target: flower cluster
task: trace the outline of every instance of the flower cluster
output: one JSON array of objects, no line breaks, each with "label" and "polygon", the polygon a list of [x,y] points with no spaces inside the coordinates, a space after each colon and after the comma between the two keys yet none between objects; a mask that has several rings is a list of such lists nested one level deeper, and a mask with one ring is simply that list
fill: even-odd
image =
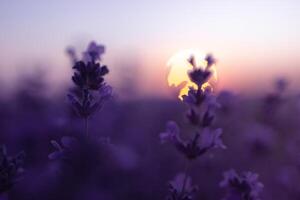
[{"label": "flower cluster", "polygon": [[[188,73],[190,80],[198,87],[190,87],[187,95],[182,96],[183,101],[189,106],[186,116],[190,124],[196,128],[191,137],[186,137],[189,139],[183,139],[180,135],[180,130],[177,124],[173,121],[169,121],[166,126],[166,130],[160,134],[160,138],[163,143],[169,142],[175,146],[177,150],[183,154],[188,160],[193,160],[201,156],[211,149],[219,148],[224,149],[226,148],[221,138],[222,133],[222,129],[218,128],[216,129],[212,127],[215,117],[215,110],[220,106],[217,102],[216,99],[211,90],[202,88],[204,84],[207,83],[212,73],[210,69],[215,62],[215,60],[212,55],[208,55],[205,60],[206,61],[206,65],[204,69],[197,66],[194,57],[191,57],[188,61],[194,69]],[[178,200],[188,200],[192,199],[191,190],[186,186],[187,174],[187,170],[186,168],[184,182],[180,192],[173,186],[170,191],[169,199]]]},{"label": "flower cluster", "polygon": [[226,188],[227,188],[228,192],[226,196],[223,200],[260,200],[259,195],[261,192],[263,188],[263,184],[262,183],[258,181],[258,174],[250,172],[245,172],[240,175],[238,175],[235,170],[230,170],[226,172],[225,171],[223,180],[220,184],[221,187]]},{"label": "flower cluster", "polygon": [[183,174],[179,174],[173,179],[175,180],[170,181],[169,186],[170,196],[166,199],[169,200],[192,200],[192,197],[194,193],[198,190],[198,187],[196,186],[192,186],[191,179],[190,177],[185,177],[185,175]]},{"label": "flower cluster", "polygon": [[24,152],[20,152],[20,153],[13,157],[8,156],[7,154],[6,147],[4,146],[0,146],[0,193],[7,192],[18,180],[23,172],[23,168],[22,167],[24,163],[25,158],[25,154]]},{"label": "flower cluster", "polygon": [[194,136],[187,140],[183,140],[180,136],[180,131],[178,125],[174,122],[171,121],[167,123],[167,126],[165,132],[161,133],[160,136],[161,141],[164,142],[169,141],[182,153],[189,159],[195,159],[203,154],[209,150],[215,148],[220,148],[225,149],[226,147],[223,143],[221,137],[222,133],[222,129],[216,129],[212,128],[213,122],[215,118],[215,109],[220,106],[217,102],[215,97],[210,90],[203,90],[202,85],[207,82],[211,74],[210,68],[214,63],[214,59],[210,54],[206,58],[207,65],[205,69],[198,68],[196,65],[193,56],[189,60],[190,64],[193,66],[193,70],[189,72],[190,78],[197,86],[197,88],[190,87],[189,91],[187,95],[183,95],[183,100],[189,107],[186,116],[190,124],[196,127],[197,129],[194,134]]},{"label": "flower cluster", "polygon": [[180,136],[179,134],[180,132],[179,128],[175,122],[171,121],[170,120],[167,124],[166,131],[160,134],[160,138],[162,142],[166,142],[166,141],[170,142],[182,153],[189,159],[195,159],[200,156],[207,152],[209,150],[213,148],[221,148],[225,149],[226,147],[223,143],[220,137],[222,133],[222,129],[218,129],[212,130],[208,128],[204,128],[201,132],[196,132],[194,136],[191,140],[183,140]]},{"label": "flower cluster", "polygon": [[[84,52],[82,61],[76,61],[73,67],[75,71],[72,77],[73,82],[76,87],[74,91],[68,95],[68,97],[74,109],[79,116],[85,119],[87,128],[87,119],[97,111],[103,106],[104,102],[112,96],[112,88],[105,83],[104,76],[110,72],[106,66],[102,66],[99,61],[100,61],[101,56],[104,52],[104,48],[102,45],[98,45],[94,42],[91,42],[88,47],[86,52]],[[76,60],[74,51],[68,50],[69,54],[74,61]]]}]

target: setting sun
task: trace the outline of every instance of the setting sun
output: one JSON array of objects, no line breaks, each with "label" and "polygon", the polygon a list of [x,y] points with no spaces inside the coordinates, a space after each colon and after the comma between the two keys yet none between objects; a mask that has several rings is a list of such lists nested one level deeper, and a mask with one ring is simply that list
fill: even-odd
[{"label": "setting sun", "polygon": [[[206,55],[207,54],[205,54],[199,50],[195,49],[185,49],[187,50],[182,50],[176,53],[168,60],[167,65],[169,68],[169,72],[167,80],[169,86],[174,86],[176,87],[185,82],[187,84],[182,88],[181,89],[178,97],[182,100],[182,95],[186,95],[188,92],[189,87],[192,87],[197,88],[197,85],[191,81],[190,80],[188,74],[189,71],[193,69],[193,66],[187,61],[193,56],[195,60],[195,62],[197,67],[204,68],[208,65],[205,59]],[[215,63],[211,68],[212,74],[213,74],[209,81],[203,85],[203,89],[207,87],[212,87],[217,81],[217,73]]]}]

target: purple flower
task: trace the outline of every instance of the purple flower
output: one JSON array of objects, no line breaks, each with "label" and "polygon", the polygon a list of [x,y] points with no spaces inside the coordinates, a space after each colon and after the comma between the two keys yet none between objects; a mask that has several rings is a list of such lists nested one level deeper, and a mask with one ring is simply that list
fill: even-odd
[{"label": "purple flower", "polygon": [[211,67],[212,65],[216,63],[216,59],[214,58],[212,54],[208,54],[205,59],[207,63],[207,69]]},{"label": "purple flower", "polygon": [[[190,124],[197,128],[193,135],[186,139],[182,139],[180,136],[180,130],[176,123],[171,121],[167,123],[165,132],[160,134],[160,138],[163,143],[167,141],[174,145],[176,149],[180,152],[189,160],[193,160],[201,156],[211,149],[219,148],[224,149],[226,148],[221,138],[222,133],[222,129],[216,129],[212,128],[215,117],[215,109],[220,107],[216,100],[216,97],[213,95],[211,90],[202,90],[202,85],[207,82],[212,73],[209,70],[210,66],[215,62],[214,58],[210,55],[206,56],[207,65],[204,71],[202,68],[197,68],[195,59],[193,56],[187,61],[193,66],[193,70],[189,72],[189,77],[191,81],[197,84],[197,88],[189,87],[188,95],[182,95],[183,102],[189,106],[186,116]],[[180,191],[176,180],[171,186],[171,194],[168,200],[188,200],[192,199],[189,192],[185,195],[184,190],[185,182],[183,185],[183,189]]]},{"label": "purple flower", "polygon": [[212,74],[210,70],[209,72],[209,68],[215,63],[215,61],[214,57],[210,54],[208,54],[205,59],[207,63],[207,65],[205,69],[203,69],[197,66],[195,60],[194,56],[191,56],[189,60],[188,58],[188,62],[193,66],[193,70],[192,70],[188,73],[190,80],[196,84],[200,89],[202,85],[207,82]]},{"label": "purple flower", "polygon": [[162,143],[164,143],[168,141],[175,142],[179,140],[179,130],[180,132],[178,125],[177,126],[176,122],[171,121],[167,122],[167,123],[165,132],[162,132],[160,135],[160,139]]},{"label": "purple flower", "polygon": [[204,101],[205,97],[205,95],[203,91],[201,90],[196,89],[192,87],[190,87],[187,95],[183,95],[182,98],[183,98],[183,102],[184,102],[189,105],[192,106],[198,106]]},{"label": "purple flower", "polygon": [[92,41],[89,45],[86,51],[85,53],[84,51],[83,58],[84,56],[83,60],[87,62],[94,62],[98,60],[100,61],[101,59],[101,55],[104,54],[105,50],[105,47],[102,45],[97,44],[96,42]]},{"label": "purple flower", "polygon": [[235,170],[230,170],[226,172],[225,171],[223,180],[220,184],[221,187],[226,188],[228,192],[227,195],[224,199],[225,200],[259,200],[259,195],[262,191],[263,187],[262,183],[258,181],[258,174],[250,172],[245,172],[240,175],[237,174]]},{"label": "purple flower", "polygon": [[102,107],[105,101],[109,99],[112,95],[112,88],[106,84],[104,80],[104,76],[109,73],[108,67],[100,65],[101,64],[96,61],[100,60],[100,55],[104,53],[104,47],[95,43],[96,42],[91,42],[87,50],[87,54],[92,58],[89,62],[80,61],[76,62],[73,68],[75,71],[72,77],[72,79],[76,87],[77,92],[73,92],[68,94],[68,98],[77,114],[81,117],[85,119],[86,129],[87,134],[88,132],[88,122],[87,118],[92,115]]},{"label": "purple flower", "polygon": [[222,133],[222,129],[218,128],[218,129],[213,130],[209,128],[204,128],[201,134],[200,146],[205,149],[216,148],[226,149],[226,147],[223,143],[222,139],[221,138]]},{"label": "purple flower", "polygon": [[103,76],[105,76],[109,71],[107,67],[106,66],[102,66],[101,67],[99,63],[92,63],[90,62],[86,64],[84,62],[80,61],[76,62],[73,68],[74,69],[76,70],[73,75],[72,78],[74,84],[80,88],[85,89],[96,90],[100,89],[104,82],[104,80]]},{"label": "purple flower", "polygon": [[188,159],[195,159],[200,156],[207,152],[207,151],[211,149],[218,148],[225,149],[226,147],[223,143],[221,137],[222,133],[222,129],[218,129],[214,130],[209,128],[205,128],[201,131],[197,132],[193,138],[186,140],[181,139],[180,134],[179,136],[180,131],[176,123],[171,121],[172,122],[168,122],[166,127],[166,131],[160,134],[160,138],[163,143],[167,141],[174,145],[177,149],[179,151],[185,155]]},{"label": "purple flower", "polygon": [[71,103],[72,106],[76,113],[81,117],[86,118],[92,115],[101,108],[103,102],[101,100],[97,101],[94,100],[94,98],[89,90],[84,90],[84,92],[82,100],[81,100],[73,94],[68,94],[68,98]]},{"label": "purple flower", "polygon": [[60,143],[62,144],[60,144],[56,141],[55,140],[51,140],[50,142],[55,149],[55,151],[49,154],[48,157],[51,160],[61,159],[63,160],[68,158],[68,156],[72,151],[78,144],[78,142],[75,138],[67,136],[65,136],[61,138]]},{"label": "purple flower", "polygon": [[216,96],[210,91],[203,91],[200,89],[196,89],[192,87],[190,87],[187,95],[184,95],[182,96],[183,100],[187,105],[192,106],[198,106],[198,107],[204,104],[204,106],[211,108],[219,108],[221,107],[217,100]]},{"label": "purple flower", "polygon": [[190,80],[196,84],[201,88],[202,85],[206,82],[207,82],[211,75],[211,72],[207,70],[204,70],[200,68],[197,68],[193,69],[193,70],[189,72],[189,76]]},{"label": "purple flower", "polygon": [[18,180],[24,171],[23,168],[25,158],[25,154],[24,152],[20,152],[20,153],[13,157],[8,156],[7,154],[6,147],[4,146],[0,146],[0,194],[6,192],[11,189]]},{"label": "purple flower", "polygon": [[198,187],[196,186],[192,186],[191,178],[183,174],[179,174],[173,179],[175,180],[170,181],[169,186],[169,191],[170,193],[168,198],[166,199],[171,200],[191,200],[194,198],[192,198],[194,194],[198,189]]}]

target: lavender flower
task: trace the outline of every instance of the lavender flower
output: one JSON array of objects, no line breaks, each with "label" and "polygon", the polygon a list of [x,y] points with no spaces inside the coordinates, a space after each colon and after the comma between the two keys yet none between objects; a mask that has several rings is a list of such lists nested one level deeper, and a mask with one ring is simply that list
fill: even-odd
[{"label": "lavender flower", "polygon": [[76,87],[76,91],[67,95],[73,107],[77,114],[85,120],[85,125],[86,133],[88,136],[88,119],[102,107],[105,101],[109,99],[112,95],[112,88],[105,83],[104,78],[109,72],[108,68],[106,66],[102,66],[99,62],[104,51],[104,46],[98,45],[94,42],[91,42],[88,47],[84,55],[83,61],[78,61],[74,64],[73,68],[75,71],[72,77],[73,82]]},{"label": "lavender flower", "polygon": [[212,54],[208,54],[205,59],[207,63],[207,68],[209,68],[214,64],[216,63],[216,59],[214,58]]},{"label": "lavender flower", "polygon": [[203,85],[206,81],[207,82],[211,75],[211,72],[207,70],[204,70],[200,68],[196,68],[190,72],[189,75],[190,80],[197,84],[199,86]]},{"label": "lavender flower", "polygon": [[23,152],[18,153],[15,157],[11,157],[7,155],[6,147],[4,146],[0,146],[0,194],[6,192],[12,188],[14,184],[18,181],[23,172],[23,168],[25,157],[25,153]]},{"label": "lavender flower", "polygon": [[190,56],[192,57],[187,61],[193,66],[193,70],[189,72],[189,74],[190,80],[198,85],[198,87],[201,86],[206,82],[207,82],[210,77],[212,73],[209,69],[215,62],[215,58],[210,54],[208,54],[205,59],[207,63],[207,67],[206,65],[205,69],[199,68],[196,64],[194,56]]},{"label": "lavender flower", "polygon": [[[222,133],[222,129],[216,129],[212,127],[215,117],[215,109],[221,106],[216,102],[216,97],[213,95],[211,90],[202,90],[202,85],[208,81],[211,75],[210,67],[214,64],[215,60],[210,54],[206,58],[207,65],[205,69],[197,68],[195,60],[193,56],[187,61],[193,66],[193,70],[188,73],[190,80],[196,84],[198,88],[190,87],[187,95],[182,96],[183,100],[189,107],[186,116],[190,124],[196,127],[198,129],[193,134],[193,136],[187,139],[182,139],[180,136],[180,130],[178,126],[175,122],[171,121],[167,123],[165,132],[161,133],[160,136],[162,143],[169,142],[175,146],[178,151],[185,155],[188,161],[193,160],[201,156],[211,149],[219,148],[224,149],[226,148],[221,138]],[[170,200],[191,200],[192,198],[188,191],[185,196],[181,196],[186,193],[178,192],[175,186],[172,186],[170,192]],[[188,166],[185,171],[185,180],[187,179]],[[185,188],[185,181],[184,182],[182,187]]]},{"label": "lavender flower", "polygon": [[169,186],[170,195],[168,196],[167,200],[190,200],[194,199],[192,198],[194,194],[198,189],[198,187],[196,186],[192,186],[191,179],[191,178],[186,176],[183,174],[179,174],[173,179],[175,180],[170,181]]},{"label": "lavender flower", "polygon": [[226,172],[225,171],[223,180],[220,184],[220,186],[227,189],[227,194],[225,198],[222,200],[260,200],[259,195],[261,192],[263,188],[263,184],[262,183],[258,181],[258,174],[250,172],[245,172],[240,175],[237,174],[235,170],[230,170]]},{"label": "lavender flower", "polygon": [[81,101],[78,97],[74,96],[76,95],[68,94],[69,101],[71,102],[71,103],[74,109],[79,116],[83,118],[87,118],[92,115],[100,109],[101,109],[104,104],[107,100],[111,98],[112,94],[112,89],[109,85],[104,85],[99,89],[98,94],[93,94],[88,90],[83,90],[83,97]]},{"label": "lavender flower", "polygon": [[108,74],[109,70],[106,66],[100,66],[100,64],[99,63],[95,63],[89,62],[86,64],[84,62],[80,61],[74,65],[73,69],[75,69],[75,72],[72,78],[73,81],[75,85],[82,89],[95,90],[97,90],[101,88],[104,83],[104,79],[103,76],[107,74]]},{"label": "lavender flower", "polygon": [[102,45],[97,44],[96,42],[92,41],[88,46],[87,50],[83,54],[83,60],[86,62],[93,62],[97,60],[101,61],[101,55],[105,53],[105,47]]},{"label": "lavender flower", "polygon": [[189,159],[195,159],[200,156],[207,152],[208,150],[216,148],[226,149],[226,147],[223,143],[221,139],[222,131],[221,129],[217,129],[215,130],[208,128],[204,128],[201,132],[197,132],[194,137],[194,138],[187,140],[183,140],[180,136],[179,134],[180,132],[179,128],[175,122],[171,121],[167,123],[166,131],[160,134],[160,138],[163,143],[167,141],[171,143],[182,153]]}]

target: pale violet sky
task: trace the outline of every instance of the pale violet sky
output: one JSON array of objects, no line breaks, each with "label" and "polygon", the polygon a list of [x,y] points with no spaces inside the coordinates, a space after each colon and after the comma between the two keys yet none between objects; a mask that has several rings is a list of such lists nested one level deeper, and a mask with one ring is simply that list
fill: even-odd
[{"label": "pale violet sky", "polygon": [[39,65],[50,67],[50,74],[53,80],[60,81],[69,78],[68,61],[64,53],[65,46],[73,45],[81,50],[92,39],[107,45],[107,52],[103,59],[105,63],[116,68],[121,68],[123,63],[140,66],[139,72],[143,74],[145,88],[154,87],[152,82],[160,83],[164,79],[165,65],[169,57],[180,49],[197,48],[206,52],[213,52],[218,59],[218,66],[221,87],[237,89],[255,87],[254,82],[260,85],[266,84],[276,76],[286,76],[296,83],[300,76],[300,40],[300,1],[295,0],[175,0],[83,0],[0,0],[0,79],[12,79],[21,71]]}]

